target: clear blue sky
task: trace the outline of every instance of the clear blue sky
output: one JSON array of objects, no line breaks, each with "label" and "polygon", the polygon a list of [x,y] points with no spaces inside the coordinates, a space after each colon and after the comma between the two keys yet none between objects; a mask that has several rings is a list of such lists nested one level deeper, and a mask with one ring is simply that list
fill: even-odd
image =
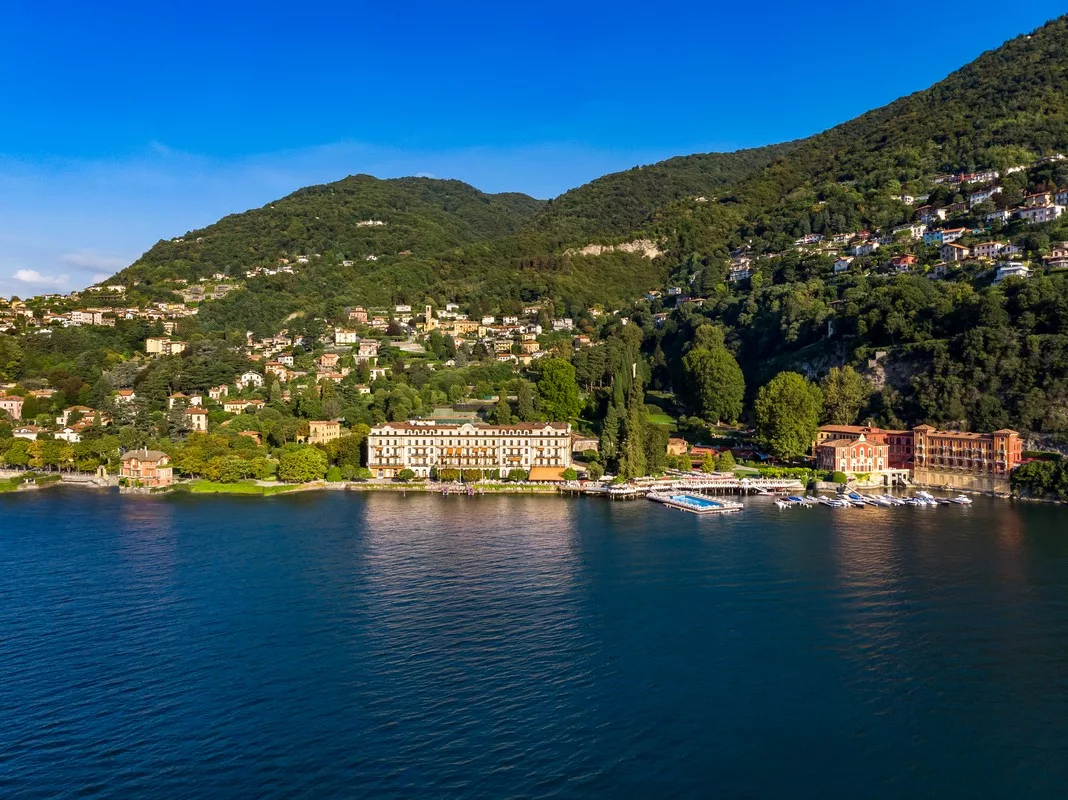
[{"label": "clear blue sky", "polygon": [[546,198],[607,172],[686,153],[755,146],[809,135],[935,82],[981,53],[1063,12],[1060,2],[977,2],[948,11],[903,2],[743,3],[387,3],[34,3],[17,0],[5,7],[4,47],[0,49],[0,93],[5,111],[0,129],[0,295],[75,288],[127,264],[155,242],[314,183],[365,171],[382,177],[421,174],[464,179],[487,191],[519,190]]}]

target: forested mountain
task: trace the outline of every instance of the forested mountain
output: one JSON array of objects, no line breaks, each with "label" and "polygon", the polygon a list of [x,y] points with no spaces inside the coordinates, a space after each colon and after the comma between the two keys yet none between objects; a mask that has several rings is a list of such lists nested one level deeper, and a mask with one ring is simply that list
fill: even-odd
[{"label": "forested mountain", "polygon": [[656,212],[679,200],[707,199],[725,188],[758,171],[776,159],[792,151],[798,142],[780,144],[728,153],[710,153],[676,157],[654,164],[607,175],[564,193],[541,210],[532,223],[533,228],[547,234],[557,243],[566,245],[589,240],[625,236],[641,229],[651,222]]},{"label": "forested mountain", "polygon": [[[159,243],[116,277],[121,281],[140,281],[140,292],[151,295],[160,286],[173,288],[173,279],[193,281],[219,273],[233,279],[244,279],[248,270],[258,271],[244,289],[206,307],[201,317],[209,328],[268,330],[296,311],[328,316],[347,305],[456,300],[486,310],[552,296],[571,308],[597,302],[621,304],[662,283],[667,274],[667,261],[624,252],[592,257],[565,253],[568,247],[613,239],[640,229],[664,204],[722,189],[793,148],[788,144],[731,153],[689,156],[606,176],[548,203],[520,194],[487,195],[462,182],[420,178],[381,180],[363,174],[322,186],[308,187],[258,209],[231,215],[208,227]],[[269,275],[283,257],[290,262],[293,273]],[[294,266],[301,255],[309,262]]]},{"label": "forested mountain", "polygon": [[983,168],[1001,169],[1030,161],[1035,156],[1068,150],[1068,18],[1062,17],[983,55],[928,89],[903,98],[801,142],[787,154],[738,182],[719,204],[688,204],[664,210],[655,231],[681,256],[688,250],[719,254],[727,246],[752,240],[757,248],[783,249],[797,236],[812,232],[835,233],[894,224],[910,219],[912,210],[891,199],[902,190],[924,191],[926,179],[937,173],[968,172]]},{"label": "forested mountain", "polygon": [[460,181],[417,178],[381,180],[368,175],[355,175],[330,184],[307,187],[261,208],[227,216],[215,224],[171,240],[160,241],[120,276],[147,281],[174,278],[194,280],[217,272],[237,276],[254,267],[275,265],[279,258],[315,254],[345,260],[392,257],[404,251],[423,256],[465,244],[496,239],[519,231],[542,206],[543,202],[519,193],[488,195]]}]

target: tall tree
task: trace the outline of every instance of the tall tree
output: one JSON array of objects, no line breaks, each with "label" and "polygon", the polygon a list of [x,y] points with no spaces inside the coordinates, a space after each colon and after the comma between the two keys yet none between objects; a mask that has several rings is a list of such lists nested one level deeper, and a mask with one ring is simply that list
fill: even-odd
[{"label": "tall tree", "polygon": [[867,404],[871,394],[871,389],[864,377],[857,373],[852,366],[833,367],[820,383],[823,394],[823,421],[830,424],[849,425],[854,423],[860,413]]},{"label": "tall tree", "polygon": [[741,416],[745,387],[744,377],[741,368],[722,343],[722,335],[705,334],[712,326],[703,326],[698,329],[695,344],[683,359],[685,382],[685,394],[693,410],[706,420],[734,422]]},{"label": "tall tree", "polygon": [[558,358],[548,358],[542,362],[537,386],[543,412],[552,421],[569,421],[575,419],[582,408],[574,368],[569,362]]},{"label": "tall tree", "polygon": [[512,414],[510,405],[505,391],[501,389],[498,400],[494,407],[490,413],[490,421],[498,425],[506,425],[512,422]]},{"label": "tall tree", "polygon": [[769,451],[780,459],[806,454],[815,439],[822,407],[822,393],[818,387],[797,372],[782,372],[759,390],[755,405],[755,412],[758,434]]}]

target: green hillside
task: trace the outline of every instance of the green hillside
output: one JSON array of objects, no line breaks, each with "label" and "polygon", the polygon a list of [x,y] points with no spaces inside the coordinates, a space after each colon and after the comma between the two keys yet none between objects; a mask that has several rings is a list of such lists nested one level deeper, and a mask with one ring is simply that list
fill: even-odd
[{"label": "green hillside", "polygon": [[[597,302],[616,307],[658,286],[700,275],[703,295],[723,283],[729,250],[744,244],[755,254],[788,250],[796,237],[812,232],[827,234],[888,227],[911,220],[913,208],[895,199],[902,191],[920,195],[943,190],[931,183],[936,173],[1029,163],[1037,156],[1068,149],[1068,21],[1062,17],[981,57],[936,85],[803,141],[731,153],[688,156],[605,176],[544,203],[522,195],[487,195],[461,182],[413,178],[383,181],[364,175],[305,189],[259,209],[233,215],[177,241],[161,241],[119,277],[141,279],[143,293],[170,278],[194,279],[216,273],[243,278],[248,269],[276,267],[280,258],[310,257],[294,274],[250,277],[245,288],[202,309],[201,319],[208,330],[243,326],[264,331],[297,310],[329,316],[346,305],[459,300],[474,309],[510,307],[548,296],[571,309]],[[633,252],[579,257],[574,248],[591,243],[611,244],[643,237],[655,240],[665,255],[652,260]],[[380,226],[359,226],[370,219],[386,223]]]},{"label": "green hillside", "polygon": [[331,184],[307,187],[257,209],[225,217],[217,223],[174,239],[159,242],[119,276],[149,281],[178,277],[191,280],[218,272],[238,276],[255,267],[276,265],[279,258],[316,254],[344,260],[364,260],[371,256],[389,259],[404,251],[420,256],[477,241],[490,240],[516,232],[543,206],[543,202],[519,193],[488,195],[460,181],[417,178],[382,180],[366,175],[355,175]]},{"label": "green hillside", "polygon": [[676,201],[711,196],[742,179],[757,172],[776,159],[789,153],[797,147],[797,141],[728,153],[710,153],[676,157],[658,163],[604,176],[567,192],[547,204],[534,220],[533,227],[563,244],[572,244],[599,238],[624,236],[645,227],[661,209]]},{"label": "green hillside", "polygon": [[[1033,157],[1068,150],[1068,18],[1062,17],[983,55],[925,91],[912,94],[799,143],[791,152],[741,181],[717,204],[666,208],[656,229],[676,250],[695,249],[711,253],[752,239],[757,248],[781,250],[797,236],[810,232],[836,233],[895,224],[911,218],[911,209],[891,199],[903,190],[922,193],[930,189],[929,178],[934,174],[991,168],[1000,169],[1030,161]],[[726,233],[714,222],[725,214],[735,215],[738,224]]]}]

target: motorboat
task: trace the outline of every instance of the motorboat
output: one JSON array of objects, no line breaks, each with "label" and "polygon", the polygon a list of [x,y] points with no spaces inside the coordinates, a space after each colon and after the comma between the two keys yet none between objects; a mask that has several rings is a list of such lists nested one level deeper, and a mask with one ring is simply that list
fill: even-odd
[{"label": "motorboat", "polygon": [[961,505],[968,505],[972,504],[972,500],[968,497],[964,495],[959,495],[949,499],[950,503]]}]

